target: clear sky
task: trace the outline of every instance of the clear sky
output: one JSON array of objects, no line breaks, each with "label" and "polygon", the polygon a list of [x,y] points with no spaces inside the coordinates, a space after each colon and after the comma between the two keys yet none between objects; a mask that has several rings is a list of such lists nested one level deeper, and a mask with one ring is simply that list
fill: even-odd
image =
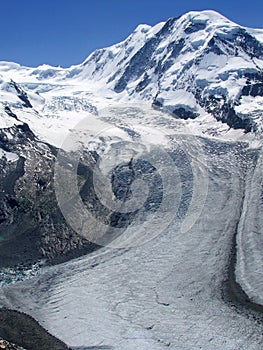
[{"label": "clear sky", "polygon": [[81,63],[93,50],[114,44],[126,38],[135,28],[139,24],[144,23],[152,25],[172,17],[176,17],[189,11],[211,9],[218,11],[233,21],[244,26],[263,28],[263,0],[257,0],[158,0],[90,0],[0,0],[0,60],[14,61],[27,66],[35,66],[45,63],[67,67],[73,64]]}]

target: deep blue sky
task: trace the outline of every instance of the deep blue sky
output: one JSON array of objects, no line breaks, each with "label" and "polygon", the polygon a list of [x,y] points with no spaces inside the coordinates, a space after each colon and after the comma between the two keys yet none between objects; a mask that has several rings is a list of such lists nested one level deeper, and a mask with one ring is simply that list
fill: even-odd
[{"label": "deep blue sky", "polygon": [[94,49],[111,45],[120,41],[127,37],[139,23],[144,23],[152,25],[164,21],[171,17],[176,17],[191,10],[213,9],[221,13],[235,22],[245,26],[263,28],[263,0],[257,0],[172,0],[111,0],[8,0],[0,0],[0,60],[14,61],[29,66],[36,66],[43,63],[65,66],[81,63]]}]

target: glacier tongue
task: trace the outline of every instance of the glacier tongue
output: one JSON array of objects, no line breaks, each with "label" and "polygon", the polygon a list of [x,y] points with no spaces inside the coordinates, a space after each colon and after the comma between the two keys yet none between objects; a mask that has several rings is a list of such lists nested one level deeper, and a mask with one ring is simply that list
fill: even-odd
[{"label": "glacier tongue", "polygon": [[[85,348],[102,346],[120,350],[137,348],[144,349],[162,349],[166,348],[192,350],[203,349],[210,350],[219,349],[230,350],[237,349],[256,350],[262,341],[262,326],[246,315],[246,311],[237,313],[235,306],[222,297],[225,282],[228,278],[228,266],[233,240],[242,211],[246,171],[251,168],[250,154],[243,143],[229,143],[202,139],[204,160],[207,167],[209,184],[206,200],[202,212],[194,225],[186,233],[181,226],[181,221],[175,218],[165,230],[154,239],[138,247],[118,249],[104,248],[87,256],[53,267],[45,268],[39,276],[15,285],[4,287],[1,302],[26,312],[33,316],[52,333],[72,346]],[[200,140],[193,136],[187,138],[188,145],[194,149]],[[160,230],[160,223],[153,220],[151,230]]]},{"label": "glacier tongue", "polygon": [[[43,141],[67,151],[64,140],[70,135],[76,135],[78,146],[88,140],[88,147],[94,151],[118,142],[139,142],[140,131],[144,129],[147,142],[169,153],[181,172],[181,192],[175,185],[173,195],[181,200],[180,210],[188,219],[187,223],[176,211],[172,221],[164,223],[166,216],[151,221],[144,233],[146,237],[145,244],[112,249],[108,245],[97,252],[57,266],[43,268],[40,275],[27,281],[3,287],[0,291],[1,304],[23,311],[33,316],[52,333],[74,347],[128,350],[136,348],[142,349],[209,350],[258,350],[263,341],[262,324],[255,322],[257,314],[234,302],[233,291],[225,286],[238,282],[248,297],[259,307],[263,305],[262,292],[262,193],[263,61],[263,31],[241,27],[212,11],[190,13],[153,26],[141,25],[123,42],[94,52],[82,64],[66,68],[43,65],[37,68],[25,67],[9,62],[0,62],[0,127],[2,131],[0,155],[11,168],[19,154],[6,150],[4,143],[15,145],[15,130],[30,136],[30,155],[37,151],[36,142]],[[188,173],[180,152],[176,153],[167,141],[177,137],[187,145],[189,161],[187,165],[193,169],[197,163],[197,170]],[[151,218],[142,212],[135,216],[134,227]],[[179,179],[162,166],[162,173],[175,182]],[[121,166],[132,173],[133,158]],[[88,121],[81,138],[77,128],[84,121]],[[235,237],[237,242],[235,259],[231,259]],[[228,274],[235,268],[236,278]],[[105,162],[104,171],[113,164]],[[123,169],[118,168],[119,174],[127,175]],[[156,209],[159,203],[155,203],[150,203]],[[189,191],[194,177],[196,182]],[[197,155],[202,144],[202,154]],[[249,149],[247,142],[255,149]],[[32,164],[32,178],[35,173]]]},{"label": "glacier tongue", "polygon": [[263,262],[262,249],[263,242],[262,235],[263,226],[262,217],[263,197],[262,174],[262,152],[260,152],[247,182],[246,195],[245,195],[243,211],[238,227],[237,244],[237,260],[236,271],[237,281],[245,292],[250,298],[254,302],[263,306],[263,277],[262,266]]}]

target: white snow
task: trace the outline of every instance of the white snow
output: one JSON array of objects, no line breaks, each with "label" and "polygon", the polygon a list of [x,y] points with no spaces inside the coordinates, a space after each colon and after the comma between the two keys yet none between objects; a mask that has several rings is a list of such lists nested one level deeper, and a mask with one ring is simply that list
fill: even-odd
[{"label": "white snow", "polygon": [[0,148],[0,158],[4,158],[3,157],[7,159],[7,161],[13,162],[18,160],[19,158],[20,157],[16,154],[11,152],[4,151],[4,150]]},{"label": "white snow", "polygon": [[141,246],[119,249],[103,248],[98,252],[55,267],[43,269],[41,275],[24,282],[2,288],[1,302],[30,314],[52,333],[72,346],[110,346],[117,350],[148,349],[157,350],[169,347],[175,350],[221,349],[228,350],[257,350],[263,340],[262,326],[244,314],[238,313],[223,300],[221,294],[222,282],[227,276],[227,263],[231,249],[232,239],[242,208],[244,165],[237,148],[226,150],[222,144],[213,145],[211,154],[199,154],[198,137],[186,137],[185,142],[194,152],[192,156],[202,158],[207,167],[209,184],[206,200],[194,225],[186,233],[180,229],[182,223],[175,218],[166,230],[162,230],[159,222],[151,221],[151,231],[161,231],[159,235]]},{"label": "white snow", "polygon": [[[216,35],[231,36],[238,26],[214,11],[207,11],[197,12],[193,11],[183,16],[173,23],[173,27],[157,46],[155,52],[155,59],[163,64],[171,60],[169,69],[159,77],[155,75],[154,68],[149,67],[145,72],[150,78],[146,89],[140,92],[136,92],[136,87],[144,77],[139,77],[129,82],[125,90],[121,93],[117,94],[113,92],[114,87],[124,72],[129,63],[136,53],[164,27],[166,23],[162,22],[152,27],[148,25],[139,25],[127,39],[120,43],[94,52],[81,64],[69,68],[53,67],[46,65],[42,65],[36,68],[24,67],[16,63],[0,62],[0,73],[2,81],[0,91],[1,98],[9,103],[22,119],[24,114],[21,110],[21,102],[15,92],[5,91],[6,84],[12,79],[26,91],[31,102],[38,115],[38,124],[34,129],[40,137],[48,137],[49,142],[58,144],[56,135],[68,130],[68,120],[73,119],[73,125],[78,117],[69,116],[66,111],[69,101],[73,99],[88,103],[100,109],[108,104],[108,100],[118,102],[137,101],[151,103],[155,95],[164,100],[163,110],[171,111],[173,103],[184,106],[186,100],[191,103],[191,107],[203,116],[207,114],[190,95],[186,88],[191,80],[194,92],[194,84],[203,88],[202,95],[214,94],[226,96],[231,103],[237,100],[246,80],[243,75],[247,72],[256,72],[262,65],[262,60],[258,59],[251,60],[249,56],[240,50],[238,57],[225,51],[225,55],[218,55],[212,52],[204,54],[210,40]],[[178,43],[182,37],[185,41],[182,50],[170,60],[168,51],[169,44]],[[184,31],[188,24],[205,24],[206,28],[186,35]],[[235,107],[239,114],[248,109],[241,99],[241,104]],[[262,35],[262,30],[245,29],[257,38]],[[58,117],[61,121],[57,127],[53,127],[53,117],[63,113]],[[261,122],[257,117],[255,121],[259,126]],[[188,70],[184,72],[184,66],[190,66]],[[83,113],[77,107],[74,112]],[[250,117],[249,110],[245,116]],[[220,49],[225,50],[221,43]],[[192,63],[198,60],[198,65]],[[52,107],[54,113],[49,113]],[[31,124],[35,124],[34,119]],[[216,128],[217,122],[214,122]]]},{"label": "white snow", "polygon": [[[177,137],[187,145],[192,168],[197,164],[195,201],[191,203],[187,222],[178,222],[175,218],[164,231],[159,220],[152,220],[144,231],[147,237],[156,237],[137,247],[122,249],[103,248],[97,253],[55,267],[43,269],[40,276],[0,290],[0,303],[25,311],[32,315],[52,333],[73,346],[111,346],[117,350],[156,350],[169,348],[175,350],[258,350],[263,341],[261,325],[228,305],[221,297],[222,283],[227,277],[227,266],[233,237],[238,223],[237,279],[244,290],[255,302],[263,304],[262,247],[262,157],[254,170],[252,166],[244,184],[246,164],[239,154],[237,141],[249,142],[250,147],[262,146],[262,133],[245,135],[242,130],[233,130],[205,111],[196,101],[194,95],[196,86],[200,87],[202,97],[212,93],[215,97],[225,96],[232,103],[236,102],[246,81],[245,73],[255,73],[262,65],[262,59],[252,59],[242,51],[237,55],[226,52],[221,55],[205,51],[210,40],[218,34],[229,38],[237,25],[213,11],[192,12],[175,21],[168,35],[157,45],[154,58],[163,64],[168,62],[168,45],[178,43],[181,37],[185,40],[182,50],[171,59],[169,69],[163,74],[155,75],[153,66],[145,70],[149,77],[146,89],[138,92],[136,88],[144,77],[132,77],[123,92],[117,94],[112,90],[137,52],[164,27],[165,23],[160,23],[155,26],[141,25],[123,42],[94,52],[81,64],[68,68],[52,67],[48,65],[32,68],[9,62],[0,62],[0,97],[3,104],[0,113],[0,128],[7,128],[25,121],[40,139],[65,149],[86,145],[97,150],[102,144],[100,135],[108,146],[117,142],[132,142],[127,128],[145,137],[144,142],[167,150],[169,138]],[[240,118],[250,118],[262,128],[263,97],[244,96],[234,108]],[[181,120],[150,107],[155,95],[163,104],[163,110],[170,112],[177,106],[187,108],[201,115],[193,120]],[[27,94],[33,108],[25,108],[14,88],[10,88],[10,79],[16,82]],[[208,142],[216,141],[210,154],[200,154],[200,136]],[[204,29],[185,35],[185,29],[188,24],[207,24]],[[250,33],[263,42],[263,30],[245,29]],[[16,161],[17,155],[1,150],[0,157],[4,156],[10,161]],[[3,108],[9,106],[19,121],[7,115]],[[69,144],[65,141],[70,134],[73,138]],[[233,147],[228,149],[228,140]],[[241,196],[245,193],[244,204]]]},{"label": "white snow", "polygon": [[263,161],[262,152],[261,152],[258,159],[255,170],[252,167],[252,171],[248,174],[246,196],[244,201],[244,205],[241,218],[238,229],[237,254],[237,259],[236,274],[238,282],[249,297],[256,303],[263,305],[263,273],[262,269],[263,263],[263,256],[262,252],[263,242],[263,186],[262,177]]}]

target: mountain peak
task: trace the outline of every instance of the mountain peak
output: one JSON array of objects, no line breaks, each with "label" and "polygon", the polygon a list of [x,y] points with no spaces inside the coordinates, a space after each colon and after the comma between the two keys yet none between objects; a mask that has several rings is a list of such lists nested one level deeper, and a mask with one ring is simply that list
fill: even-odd
[{"label": "mountain peak", "polygon": [[194,21],[203,21],[205,22],[209,20],[209,21],[216,22],[221,22],[234,23],[230,21],[230,20],[220,13],[213,10],[205,10],[201,11],[191,11],[183,15],[182,16],[182,17],[186,17]]},{"label": "mountain peak", "polygon": [[[105,96],[116,101],[134,101],[147,102],[170,113],[176,117],[186,119],[194,119],[208,115],[235,128],[242,128],[248,131],[262,129],[263,81],[262,71],[263,64],[263,30],[253,30],[239,26],[215,11],[206,10],[204,11],[191,11],[177,18],[172,18],[152,26],[145,24],[139,25],[123,42],[93,52],[82,64],[66,69],[44,65],[37,68],[21,67],[17,65],[3,62],[0,66],[2,91],[6,88],[5,80],[11,78],[23,88],[31,90],[27,93],[32,104],[44,101],[43,97],[47,91],[57,91],[58,86],[65,87],[80,85],[79,89],[92,89],[96,95]],[[61,100],[75,101],[76,97],[62,96],[51,102],[54,106],[61,105]],[[14,100],[9,88],[6,95],[10,101]]]},{"label": "mountain peak", "polygon": [[137,32],[146,33],[153,27],[147,24],[140,24],[135,28],[134,32]]},{"label": "mountain peak", "polygon": [[[195,27],[197,31],[198,30],[205,30],[209,31],[217,27],[235,27],[239,25],[231,21],[219,13],[215,11],[209,10],[202,11],[191,11],[176,18],[171,18],[164,23],[164,27],[172,23],[173,23],[173,30],[176,31],[180,30],[189,26]],[[186,34],[191,34],[191,32],[186,31]]]}]

